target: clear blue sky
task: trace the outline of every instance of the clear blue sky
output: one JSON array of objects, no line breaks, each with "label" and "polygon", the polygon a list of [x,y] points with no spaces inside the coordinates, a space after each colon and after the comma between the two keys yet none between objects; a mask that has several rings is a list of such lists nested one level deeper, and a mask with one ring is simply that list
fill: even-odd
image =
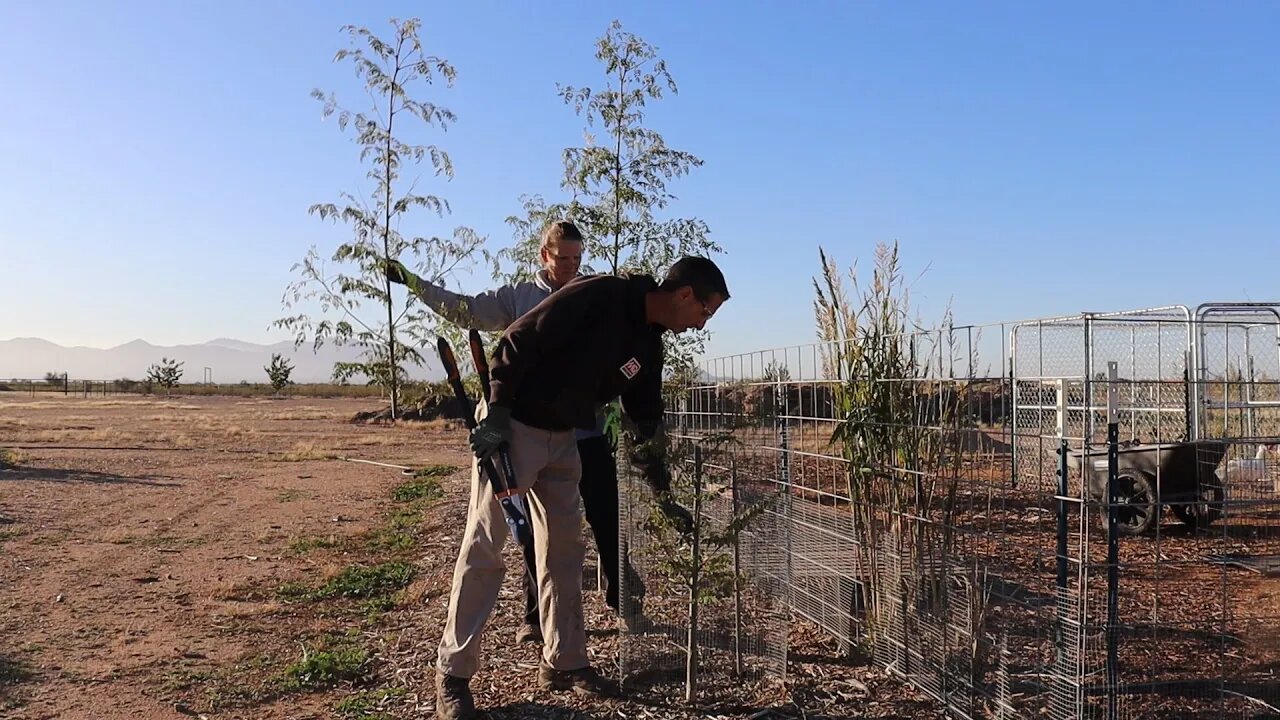
[{"label": "clear blue sky", "polygon": [[[682,90],[649,115],[671,145],[699,154],[707,165],[671,187],[680,198],[672,211],[704,218],[729,254],[721,259],[735,298],[714,321],[713,355],[812,341],[811,284],[821,243],[845,266],[859,258],[866,267],[876,241],[899,240],[914,283],[926,316],[951,299],[961,323],[1222,299],[1280,300],[1280,5],[1272,2],[1190,3],[616,3],[335,3],[9,2],[0,11],[0,337],[36,336],[61,343],[106,347],[140,337],[157,344],[199,342],[222,336],[269,343],[286,337],[269,329],[294,264],[313,242],[328,253],[344,232],[306,214],[307,206],[364,186],[354,148],[307,94],[318,86],[355,105],[363,99],[348,66],[331,63],[347,22],[386,32],[388,17],[421,15],[428,49],[456,64],[459,82],[431,97],[459,115],[449,133],[430,137],[452,153],[458,176],[424,187],[451,200],[454,212],[444,223],[422,214],[416,231],[440,233],[464,223],[487,235],[494,250],[511,242],[503,218],[517,210],[520,193],[558,194],[560,150],[581,140],[581,121],[556,96],[554,83],[599,84],[592,44],[613,18],[659,47]],[[469,292],[489,286],[487,275],[457,278]]]}]

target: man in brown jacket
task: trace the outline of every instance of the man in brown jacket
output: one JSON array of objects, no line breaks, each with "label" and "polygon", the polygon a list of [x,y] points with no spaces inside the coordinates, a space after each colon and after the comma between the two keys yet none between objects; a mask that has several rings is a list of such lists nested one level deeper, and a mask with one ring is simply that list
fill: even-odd
[{"label": "man in brown jacket", "polygon": [[[479,668],[481,634],[495,603],[506,568],[500,553],[508,533],[501,508],[478,468],[478,460],[507,444],[518,486],[526,495],[536,542],[540,612],[544,643],[538,677],[541,688],[597,696],[615,695],[615,684],[599,676],[589,664],[583,616],[581,581],[584,550],[581,535],[583,517],[577,494],[581,468],[573,431],[595,426],[595,409],[617,397],[642,440],[660,433],[663,410],[661,391],[663,360],[662,332],[702,328],[729,296],[722,272],[707,258],[685,257],[674,264],[661,284],[647,275],[581,277],[570,282],[506,328],[491,361],[492,388],[483,415],[469,439],[475,455],[468,517],[452,582],[448,613],[437,661],[437,718],[459,720],[476,717],[468,681]],[[669,499],[665,470],[645,467],[643,475],[651,482],[665,511],[687,521],[688,513]]]}]

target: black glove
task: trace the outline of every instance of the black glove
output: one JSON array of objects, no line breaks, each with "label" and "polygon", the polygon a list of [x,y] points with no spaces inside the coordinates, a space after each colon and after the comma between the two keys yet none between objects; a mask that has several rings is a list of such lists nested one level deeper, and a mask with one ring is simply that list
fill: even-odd
[{"label": "black glove", "polygon": [[641,426],[638,429],[646,439],[641,441],[641,446],[647,452],[653,455],[665,458],[668,450],[668,440],[665,425],[659,423],[650,427]]},{"label": "black glove", "polygon": [[634,429],[628,430],[627,435],[630,442],[631,451],[629,458],[630,463],[637,468],[643,470],[656,463],[665,464],[667,453],[667,438],[662,426],[658,425],[646,435],[642,435]]},{"label": "black glove", "polygon": [[486,415],[469,434],[470,446],[477,458],[483,459],[489,456],[504,444],[509,443],[512,435],[509,409],[499,405],[490,405]]},{"label": "black glove", "polygon": [[630,458],[631,464],[655,493],[660,494],[668,492],[671,485],[671,475],[663,459],[634,452]]},{"label": "black glove", "polygon": [[674,497],[668,492],[658,494],[658,508],[668,519],[679,533],[686,535],[691,534],[694,528],[694,520],[689,511],[675,501]]}]

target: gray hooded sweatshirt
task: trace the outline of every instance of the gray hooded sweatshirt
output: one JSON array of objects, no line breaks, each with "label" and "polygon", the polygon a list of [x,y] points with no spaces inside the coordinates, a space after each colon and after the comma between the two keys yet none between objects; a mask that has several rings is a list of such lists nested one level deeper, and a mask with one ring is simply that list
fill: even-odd
[{"label": "gray hooded sweatshirt", "polygon": [[[517,319],[532,309],[553,292],[548,271],[538,270],[534,280],[507,285],[472,296],[457,294],[409,273],[412,292],[435,312],[447,320],[462,327],[486,331],[501,332]],[[604,417],[602,408],[597,410],[596,430],[575,430],[575,436],[580,439],[603,435]]]}]

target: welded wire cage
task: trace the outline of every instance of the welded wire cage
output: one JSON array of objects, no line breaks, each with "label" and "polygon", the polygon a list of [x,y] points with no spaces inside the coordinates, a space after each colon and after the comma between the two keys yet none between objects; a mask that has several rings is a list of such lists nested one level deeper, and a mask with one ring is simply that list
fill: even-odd
[{"label": "welded wire cage", "polygon": [[[900,344],[910,358],[897,377],[851,377],[832,344],[764,351],[705,361],[694,381],[669,400],[669,424],[691,437],[732,436],[739,456],[727,481],[771,498],[769,521],[760,528],[779,552],[768,556],[757,591],[786,605],[794,621],[814,623],[849,648],[860,647],[886,668],[935,697],[957,718],[1247,718],[1280,716],[1280,332],[1275,307],[1211,305],[1099,314],[915,333]],[[631,551],[647,542],[636,504],[623,509]],[[851,399],[890,396],[894,401],[872,414]],[[657,655],[625,641],[634,668]],[[764,655],[778,668],[780,643]]]},{"label": "welded wire cage", "polygon": [[691,513],[693,527],[685,529],[665,515],[648,484],[626,460],[633,449],[624,441],[621,454],[620,514],[623,539],[619,552],[636,568],[637,576],[622,578],[624,624],[621,657],[623,683],[630,691],[676,693],[696,702],[732,701],[747,684],[771,682],[785,678],[789,621],[786,603],[786,496],[766,477],[771,456],[756,452],[724,433],[671,432],[671,491],[675,501]]}]

